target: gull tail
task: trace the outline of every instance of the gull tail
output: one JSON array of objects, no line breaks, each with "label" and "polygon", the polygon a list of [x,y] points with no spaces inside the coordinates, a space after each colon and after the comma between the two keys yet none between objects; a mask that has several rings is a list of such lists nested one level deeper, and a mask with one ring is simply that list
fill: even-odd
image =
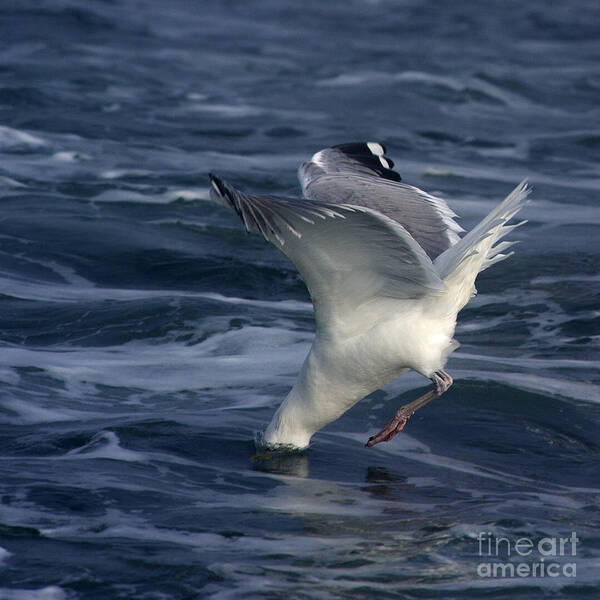
[{"label": "gull tail", "polygon": [[457,307],[458,311],[463,308],[475,291],[474,283],[478,273],[513,254],[514,252],[503,253],[516,242],[499,241],[514,229],[527,221],[523,221],[512,225],[506,225],[526,203],[531,190],[525,179],[513,190],[501,204],[488,215],[472,230],[459,241],[436,258],[434,265],[440,277],[446,284],[450,292],[456,296]]}]

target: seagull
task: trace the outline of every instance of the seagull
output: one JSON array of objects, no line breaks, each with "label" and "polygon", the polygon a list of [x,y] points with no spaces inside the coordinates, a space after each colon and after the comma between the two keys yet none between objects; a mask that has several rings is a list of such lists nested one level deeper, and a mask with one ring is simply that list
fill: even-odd
[{"label": "seagull", "polygon": [[318,151],[298,172],[303,198],[248,195],[211,173],[211,198],[229,208],[240,218],[247,232],[257,232],[283,252],[297,268],[309,291],[315,311],[316,336],[295,383],[258,441],[264,449],[301,450],[307,448],[314,433],[339,417],[366,396],[412,369],[433,381],[433,389],[398,410],[390,421],[366,442],[367,447],[390,440],[405,427],[413,413],[448,390],[454,380],[444,369],[448,357],[460,344],[453,338],[458,314],[476,292],[474,283],[478,273],[513,254],[504,251],[515,242],[499,241],[522,223],[507,224],[526,202],[530,189],[524,180],[473,229],[460,238],[463,229],[454,221],[457,217],[444,200],[403,182],[380,142],[342,144]]}]

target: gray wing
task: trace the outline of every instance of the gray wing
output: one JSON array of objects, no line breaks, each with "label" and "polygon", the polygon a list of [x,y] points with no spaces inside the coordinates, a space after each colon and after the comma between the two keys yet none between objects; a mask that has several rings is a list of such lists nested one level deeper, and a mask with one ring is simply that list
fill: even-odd
[{"label": "gray wing", "polygon": [[239,216],[248,231],[255,231],[278,247],[295,265],[306,284],[313,300],[318,326],[343,328],[355,318],[356,308],[367,301],[378,298],[412,299],[440,293],[445,287],[428,256],[400,224],[369,208],[344,204],[337,205],[308,200],[246,195],[212,174],[212,197],[229,207]]},{"label": "gray wing", "polygon": [[298,173],[304,195],[307,199],[334,204],[348,204],[367,207],[379,212],[399,223],[409,232],[432,260],[460,239],[458,233],[464,230],[453,220],[456,216],[443,199],[431,195],[415,187],[402,183],[400,175],[392,169],[394,164],[385,154],[384,146],[375,142],[344,144],[319,151],[306,163],[301,166]]}]

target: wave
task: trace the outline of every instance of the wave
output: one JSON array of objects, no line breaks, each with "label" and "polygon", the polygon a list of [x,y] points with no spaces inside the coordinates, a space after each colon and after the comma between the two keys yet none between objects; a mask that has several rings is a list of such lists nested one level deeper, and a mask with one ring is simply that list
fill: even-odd
[{"label": "wave", "polygon": [[336,87],[357,86],[364,87],[375,83],[389,85],[400,83],[420,84],[443,89],[456,93],[478,92],[480,99],[494,100],[508,106],[517,107],[526,107],[530,105],[529,100],[523,96],[509,91],[478,77],[467,76],[463,77],[449,76],[422,71],[385,72],[379,71],[361,71],[341,74],[333,77],[322,79],[317,82],[319,86]]},{"label": "wave", "polygon": [[35,150],[48,145],[47,141],[39,137],[24,131],[5,126],[0,125],[0,151],[12,151]]}]

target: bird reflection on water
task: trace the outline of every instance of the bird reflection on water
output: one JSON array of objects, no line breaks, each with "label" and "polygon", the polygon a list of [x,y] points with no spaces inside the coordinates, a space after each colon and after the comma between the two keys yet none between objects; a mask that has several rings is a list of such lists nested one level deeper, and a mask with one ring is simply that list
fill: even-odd
[{"label": "bird reflection on water", "polygon": [[309,476],[309,459],[304,452],[290,452],[275,449],[277,450],[264,450],[252,456],[251,460],[253,469],[259,471],[276,474],[305,478]]},{"label": "bird reflection on water", "polygon": [[[290,452],[278,450],[266,450],[255,454],[251,457],[252,469],[257,471],[279,475],[290,476],[302,478],[310,478],[310,460],[306,451],[300,452]],[[366,484],[358,489],[385,500],[400,500],[399,489],[408,482],[406,476],[392,473],[387,468],[379,466],[367,466],[364,478]]]}]

